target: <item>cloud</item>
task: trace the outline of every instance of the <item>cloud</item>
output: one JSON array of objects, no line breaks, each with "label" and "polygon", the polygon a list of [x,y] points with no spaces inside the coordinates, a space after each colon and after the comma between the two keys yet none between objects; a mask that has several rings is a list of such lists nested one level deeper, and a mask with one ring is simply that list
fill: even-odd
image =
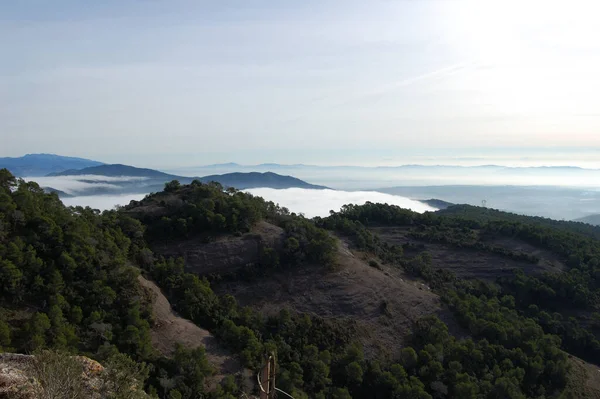
[{"label": "cloud", "polygon": [[281,206],[286,207],[292,212],[301,213],[310,218],[317,216],[328,216],[330,210],[339,211],[342,206],[346,204],[356,204],[361,205],[368,201],[375,203],[385,203],[402,207],[421,213],[428,211],[433,211],[437,210],[423,203],[403,197],[371,191],[354,191],[318,190],[294,188],[286,189],[256,188],[245,191],[257,196],[261,196],[267,200],[277,203]]},{"label": "cloud", "polygon": [[[328,216],[330,210],[339,211],[344,204],[363,204],[368,201],[375,203],[386,203],[400,206],[421,213],[427,211],[435,211],[436,209],[417,201],[394,195],[370,191],[352,191],[318,190],[294,188],[287,189],[254,188],[245,191],[288,208],[291,212],[302,213],[307,217]],[[67,206],[88,206],[95,209],[106,210],[113,209],[115,205],[126,205],[133,200],[139,201],[144,198],[146,194],[128,194],[122,195],[79,196],[70,198],[63,198],[62,202]]]},{"label": "cloud", "polygon": [[111,183],[117,183],[131,181],[142,181],[147,178],[139,177],[121,176],[117,177],[94,175],[80,175],[78,176],[67,176],[45,177],[25,177],[24,180],[29,181],[34,181],[42,187],[50,187],[72,195],[76,195],[86,190],[91,189],[104,188],[118,190],[122,188],[119,185]]},{"label": "cloud", "polygon": [[85,207],[88,206],[94,209],[105,210],[113,209],[117,205],[126,205],[130,203],[130,201],[134,200],[138,201],[144,198],[147,194],[128,194],[124,195],[120,195],[110,196],[106,195],[92,196],[81,196],[61,199],[66,206],[81,206]]}]

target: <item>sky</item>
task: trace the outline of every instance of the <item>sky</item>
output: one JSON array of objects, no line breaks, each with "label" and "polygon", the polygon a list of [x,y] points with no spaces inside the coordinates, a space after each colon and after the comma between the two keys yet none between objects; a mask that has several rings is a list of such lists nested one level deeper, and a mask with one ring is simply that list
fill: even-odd
[{"label": "sky", "polygon": [[593,1],[513,0],[409,0],[361,1],[347,0],[129,1],[26,0],[0,2],[0,141],[0,157],[43,152],[160,168],[190,166],[224,162],[383,165],[413,163],[490,163],[591,164],[600,159],[600,27],[597,23],[600,5]]}]

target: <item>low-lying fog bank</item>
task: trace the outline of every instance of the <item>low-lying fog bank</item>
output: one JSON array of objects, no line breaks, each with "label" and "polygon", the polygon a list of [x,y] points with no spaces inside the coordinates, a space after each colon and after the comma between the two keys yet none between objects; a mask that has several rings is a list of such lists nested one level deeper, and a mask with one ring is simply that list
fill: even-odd
[{"label": "low-lying fog bank", "polygon": [[[434,211],[435,209],[423,203],[403,197],[378,192],[362,191],[351,192],[330,190],[320,190],[295,188],[287,189],[256,188],[245,191],[277,203],[281,206],[286,207],[292,212],[304,214],[306,217],[327,216],[330,210],[339,211],[344,204],[363,204],[368,201],[376,203],[384,203],[393,204],[419,212]],[[88,196],[80,196],[61,199],[66,206],[88,206],[95,209],[106,210],[112,209],[117,205],[128,205],[132,199],[138,201],[144,198],[145,194],[109,195]]]},{"label": "low-lying fog bank", "polygon": [[421,202],[416,201],[403,197],[372,191],[353,191],[353,192],[330,190],[320,190],[293,188],[285,189],[257,188],[244,191],[277,203],[281,206],[288,208],[292,212],[301,213],[310,218],[317,216],[328,216],[330,210],[339,211],[342,206],[346,204],[354,204],[361,205],[368,201],[375,203],[385,203],[397,205],[403,208],[407,208],[420,213],[427,211],[433,211],[437,210]]},{"label": "low-lying fog bank", "polygon": [[62,202],[67,206],[82,206],[84,207],[88,206],[92,208],[102,210],[102,211],[112,209],[118,205],[128,205],[132,199],[138,201],[144,198],[147,194],[126,194],[124,195],[117,195],[111,196],[107,195],[87,196],[81,196],[65,198],[61,198]]}]

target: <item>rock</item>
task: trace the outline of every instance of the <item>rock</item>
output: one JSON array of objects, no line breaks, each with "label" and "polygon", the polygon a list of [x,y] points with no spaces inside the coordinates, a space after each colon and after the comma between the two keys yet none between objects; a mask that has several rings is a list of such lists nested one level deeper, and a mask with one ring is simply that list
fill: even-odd
[{"label": "rock", "polygon": [[[0,399],[37,399],[45,396],[43,395],[45,384],[36,379],[36,357],[31,355],[27,355],[10,353],[4,353],[0,355]],[[80,356],[75,356],[74,359],[81,364],[82,368],[81,379],[84,398],[96,399],[100,399],[102,396],[100,392],[103,384],[102,375],[104,368],[100,363],[86,357]],[[58,379],[53,379],[54,387],[63,383]]]}]

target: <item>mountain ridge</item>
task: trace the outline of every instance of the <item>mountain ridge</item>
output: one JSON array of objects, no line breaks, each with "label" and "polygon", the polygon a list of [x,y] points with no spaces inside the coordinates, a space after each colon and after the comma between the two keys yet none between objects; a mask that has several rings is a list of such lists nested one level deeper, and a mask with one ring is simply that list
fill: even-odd
[{"label": "mountain ridge", "polygon": [[231,162],[230,163],[210,164],[197,166],[198,169],[207,168],[229,167],[250,168],[272,167],[277,168],[312,168],[335,169],[345,169],[349,168],[364,169],[390,169],[413,168],[457,168],[461,169],[490,168],[526,170],[530,169],[543,170],[553,169],[576,170],[600,170],[597,168],[586,168],[577,166],[563,165],[550,165],[528,166],[512,166],[492,164],[470,165],[442,164],[427,165],[421,164],[380,165],[371,166],[355,165],[324,165],[302,164],[287,164],[271,163],[249,164],[242,164]]},{"label": "mountain ridge", "polygon": [[[94,195],[105,193],[114,194],[116,190],[125,193],[144,193],[160,191],[164,188],[164,184],[174,180],[178,181],[182,184],[188,184],[197,179],[204,183],[217,182],[226,187],[234,187],[238,189],[247,189],[263,187],[279,189],[294,188],[319,189],[326,189],[327,187],[312,184],[292,176],[282,175],[272,172],[237,172],[211,175],[200,177],[178,176],[151,169],[141,168],[120,164],[96,166],[77,170],[68,170],[56,173],[51,173],[46,177],[57,177],[66,176],[75,177],[96,176],[116,178],[122,177],[127,179],[112,181],[106,181],[87,179],[79,181],[90,184],[99,183],[108,184],[113,187],[108,188],[98,185],[88,187],[87,192],[93,191]],[[59,190],[54,187],[48,187],[47,191],[61,192],[65,190]],[[81,195],[87,195],[85,190]],[[131,177],[137,178],[132,181]]]},{"label": "mountain ridge", "polygon": [[33,177],[39,177],[48,175],[50,173],[55,173],[70,169],[80,169],[90,167],[103,165],[105,163],[97,161],[83,158],[63,156],[54,154],[40,153],[38,154],[27,154],[21,157],[4,157],[0,158],[0,169],[5,168],[11,171],[15,176],[24,177],[28,176]]}]

